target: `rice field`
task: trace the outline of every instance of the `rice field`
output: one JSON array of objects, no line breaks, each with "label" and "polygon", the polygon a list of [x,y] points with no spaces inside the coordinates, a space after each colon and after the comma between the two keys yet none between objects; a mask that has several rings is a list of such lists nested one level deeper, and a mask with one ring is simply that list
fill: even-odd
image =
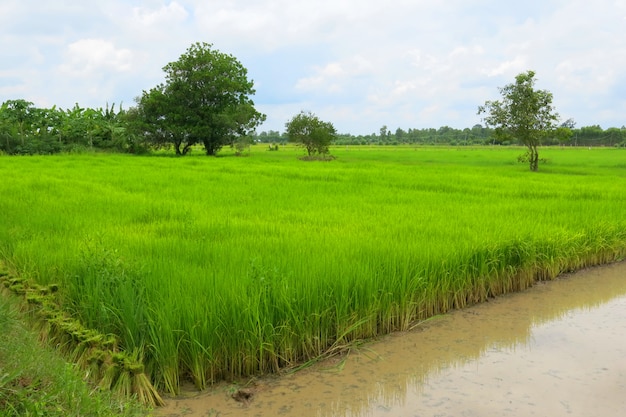
[{"label": "rice field", "polygon": [[[522,148],[481,148],[337,147],[330,152],[338,158],[330,162],[304,162],[297,159],[302,151],[287,147],[271,153],[258,144],[247,157],[234,157],[226,150],[221,157],[156,155],[147,157],[96,154],[0,158],[0,258],[16,275],[53,289],[60,310],[84,327],[115,338],[114,347],[142,364],[138,369],[158,390],[176,393],[182,379],[191,379],[200,390],[213,382],[278,371],[339,350],[353,341],[411,327],[413,322],[500,294],[523,289],[538,279],[550,279],[562,272],[623,258],[626,253],[626,151],[615,149],[547,148],[539,152],[547,161],[536,174],[515,160]],[[90,362],[96,362],[93,345],[81,342]],[[77,348],[70,338],[65,339],[68,351]],[[130,393],[129,380],[120,381]]]}]

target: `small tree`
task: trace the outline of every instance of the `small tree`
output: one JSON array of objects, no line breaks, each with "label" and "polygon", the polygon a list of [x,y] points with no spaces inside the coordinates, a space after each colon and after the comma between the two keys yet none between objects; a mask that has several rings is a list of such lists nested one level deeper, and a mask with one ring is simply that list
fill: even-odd
[{"label": "small tree", "polygon": [[336,139],[337,133],[332,123],[322,121],[312,113],[301,111],[298,115],[294,116],[290,121],[286,123],[286,133],[290,142],[297,143],[305,148],[309,157],[315,156],[316,154],[323,157],[329,154],[329,145]]},{"label": "small tree", "polygon": [[503,140],[517,139],[527,147],[527,154],[531,171],[537,171],[539,159],[537,147],[541,144],[542,139],[548,135],[554,130],[559,117],[552,104],[552,94],[546,90],[537,90],[533,89],[535,82],[535,71],[527,71],[516,76],[516,82],[499,89],[502,96],[502,101],[486,101],[484,105],[478,107],[478,114],[486,113],[484,120],[487,125],[495,128],[494,134],[498,140]]}]

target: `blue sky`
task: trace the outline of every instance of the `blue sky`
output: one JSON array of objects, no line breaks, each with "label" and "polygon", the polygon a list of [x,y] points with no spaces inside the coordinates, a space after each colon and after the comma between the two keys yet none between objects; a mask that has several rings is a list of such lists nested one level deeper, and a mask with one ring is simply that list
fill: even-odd
[{"label": "blue sky", "polygon": [[301,110],[312,111],[344,133],[361,134],[377,133],[384,124],[390,128],[470,127],[481,121],[476,108],[487,100],[498,99],[498,88],[514,81],[515,75],[528,70],[536,71],[537,87],[554,93],[554,103],[563,120],[574,118],[578,127],[598,124],[605,128],[626,126],[626,0],[533,0],[506,3],[501,0],[388,0],[384,2],[365,0],[204,0],[83,1],[57,0],[1,0],[0,13],[0,101],[21,98],[34,102],[36,106],[70,108],[77,102],[84,107],[101,107],[113,103],[132,106],[136,96],[164,81],[162,66],[177,59],[194,42],[211,42],[219,51],[234,55],[248,70],[249,78],[255,81],[257,107],[268,119],[258,130],[284,130],[284,123]]}]

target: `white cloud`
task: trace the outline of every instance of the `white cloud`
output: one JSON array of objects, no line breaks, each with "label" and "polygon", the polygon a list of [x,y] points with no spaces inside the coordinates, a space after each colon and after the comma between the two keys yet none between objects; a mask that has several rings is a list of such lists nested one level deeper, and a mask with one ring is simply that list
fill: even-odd
[{"label": "white cloud", "polygon": [[235,55],[248,68],[257,90],[256,103],[269,117],[262,129],[283,130],[287,112],[305,109],[330,117],[340,131],[357,133],[377,131],[381,125],[404,127],[471,126],[479,121],[475,108],[486,100],[498,97],[497,88],[513,81],[516,74],[531,69],[537,72],[538,87],[553,91],[558,112],[573,118],[581,125],[600,123],[607,126],[625,124],[626,42],[625,30],[626,4],[623,0],[598,0],[592,3],[581,0],[531,0],[515,3],[492,0],[458,0],[438,1],[390,0],[386,2],[319,0],[211,0],[158,0],[58,2],[42,2],[34,0],[4,0],[0,6],[0,22],[2,26],[0,58],[0,94],[6,99],[22,93],[24,98],[62,105],[103,106],[107,101],[131,103],[134,96],[162,81],[162,67],[180,56],[192,42],[208,42],[221,51]]},{"label": "white cloud", "polygon": [[112,42],[101,39],[82,39],[68,45],[65,54],[66,58],[64,62],[60,67],[60,72],[73,76],[87,77],[107,71],[122,72],[128,71],[132,69],[132,52],[128,49],[120,48],[116,48]]},{"label": "white cloud", "polygon": [[485,68],[483,71],[484,74],[490,77],[498,76],[506,74],[519,73],[523,72],[524,70],[528,68],[528,59],[523,56],[514,56],[512,60],[507,60],[498,64],[494,67],[489,68]]},{"label": "white cloud", "polygon": [[144,6],[134,7],[132,11],[134,21],[143,26],[150,27],[155,27],[163,30],[164,26],[175,25],[185,21],[189,14],[184,7],[177,2],[174,1],[167,5],[162,4],[161,6],[155,9]]},{"label": "white cloud", "polygon": [[316,66],[313,70],[314,74],[300,79],[296,83],[295,88],[300,91],[310,92],[316,94],[323,92],[327,92],[333,94],[340,93],[345,91],[360,78],[368,75],[372,75],[374,71],[374,65],[367,59],[359,55],[340,61],[334,61],[320,67]]}]

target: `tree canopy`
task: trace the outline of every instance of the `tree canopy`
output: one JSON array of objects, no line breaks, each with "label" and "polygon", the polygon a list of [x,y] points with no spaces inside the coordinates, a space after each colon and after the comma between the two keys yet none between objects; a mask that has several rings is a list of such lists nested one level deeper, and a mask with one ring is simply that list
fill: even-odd
[{"label": "tree canopy", "polygon": [[290,142],[294,142],[299,144],[305,148],[309,157],[317,155],[322,156],[329,154],[329,146],[337,136],[337,132],[332,123],[320,120],[317,116],[310,112],[302,111],[286,123],[286,133]]},{"label": "tree canopy", "polygon": [[136,130],[144,133],[155,146],[173,145],[177,154],[186,154],[193,145],[202,143],[208,155],[214,155],[225,145],[233,143],[238,137],[250,134],[261,123],[265,120],[265,116],[257,111],[250,96],[254,94],[253,82],[247,79],[247,70],[236,58],[213,49],[210,43],[195,43],[176,61],[166,65],[163,69],[166,74],[166,82],[144,92],[137,102],[137,108],[133,110],[135,123],[140,127]]},{"label": "tree canopy", "polygon": [[537,171],[539,159],[537,147],[541,144],[542,139],[554,131],[559,117],[552,104],[553,94],[546,90],[534,90],[535,71],[527,71],[516,76],[515,82],[499,89],[503,100],[486,101],[484,105],[479,107],[478,114],[486,113],[484,120],[487,125],[495,127],[494,136],[501,138],[515,138],[522,142],[527,148],[527,153],[531,171]]}]

